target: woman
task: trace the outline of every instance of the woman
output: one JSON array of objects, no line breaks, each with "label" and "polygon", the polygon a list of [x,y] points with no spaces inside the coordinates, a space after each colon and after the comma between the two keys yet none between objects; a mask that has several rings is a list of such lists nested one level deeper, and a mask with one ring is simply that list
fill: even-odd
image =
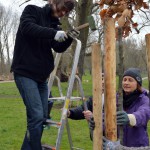
[{"label": "woman", "polygon": [[120,125],[124,125],[123,128],[123,145],[129,147],[135,147],[148,146],[149,144],[149,140],[147,130],[147,125],[148,121],[150,118],[150,113],[149,98],[148,98],[146,90],[145,91],[142,87],[142,80],[139,69],[135,68],[130,68],[124,72],[122,83],[123,93],[123,105],[124,111],[121,111],[117,112],[117,124]]},{"label": "woman", "polygon": [[[61,30],[60,25],[59,18],[63,17],[73,10],[75,4],[75,0],[49,0],[48,4],[42,8],[34,5],[30,5],[26,6],[21,16],[20,21],[19,27],[17,32],[14,50],[13,60],[11,70],[14,74],[15,82],[19,91],[21,95],[26,108],[27,118],[27,130],[21,150],[42,150],[41,141],[42,134],[43,130],[43,122],[47,119],[48,105],[48,94],[47,79],[54,68],[54,60],[53,56],[52,49],[56,52],[61,53],[65,51],[71,44],[73,40],[72,38],[67,36],[66,32]],[[75,38],[75,32],[78,37],[78,32],[71,31],[69,34],[73,32]]]},{"label": "woman", "polygon": [[[129,147],[144,147],[149,145],[149,140],[147,130],[147,125],[148,121],[150,118],[150,113],[149,98],[148,98],[146,90],[145,91],[142,87],[142,80],[139,69],[135,68],[130,68],[124,72],[122,83],[123,93],[123,105],[124,111],[118,111],[117,114],[117,125],[123,125],[123,145]],[[91,129],[94,129],[95,126],[94,121],[90,123]]]}]

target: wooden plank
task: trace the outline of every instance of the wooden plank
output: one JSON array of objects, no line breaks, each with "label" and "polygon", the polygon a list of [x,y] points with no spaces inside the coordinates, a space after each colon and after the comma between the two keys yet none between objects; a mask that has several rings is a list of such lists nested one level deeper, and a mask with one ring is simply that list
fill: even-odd
[{"label": "wooden plank", "polygon": [[[149,92],[150,90],[150,34],[146,34],[145,36],[146,44],[146,51],[147,65],[148,76],[149,86]],[[150,98],[150,95],[149,96]]]},{"label": "wooden plank", "polygon": [[92,73],[93,91],[93,114],[95,123],[95,127],[93,135],[93,150],[102,150],[102,84],[101,61],[101,53],[100,44],[96,43],[92,45]]},{"label": "wooden plank", "polygon": [[113,18],[106,18],[104,24],[104,47],[105,51],[104,64],[104,73],[105,91],[105,128],[106,137],[111,140],[114,141],[118,140],[117,139],[117,134],[116,115],[116,48],[115,29],[115,23]]}]

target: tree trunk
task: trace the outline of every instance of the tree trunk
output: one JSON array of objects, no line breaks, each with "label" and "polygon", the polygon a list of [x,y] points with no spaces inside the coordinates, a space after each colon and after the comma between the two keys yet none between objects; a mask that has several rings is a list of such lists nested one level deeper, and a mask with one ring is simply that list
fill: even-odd
[{"label": "tree trunk", "polygon": [[[77,17],[78,19],[78,25],[80,25],[88,22],[87,16],[89,16],[91,12],[90,13],[91,9],[92,1],[90,0],[79,0],[78,5]],[[80,37],[78,38],[82,41],[82,45],[79,61],[79,65],[78,63],[79,69],[78,67],[79,71],[79,76],[82,81],[82,76],[84,72],[84,62],[83,64],[85,55],[87,41],[89,30],[89,28],[84,28],[86,29],[82,29],[80,32]]]},{"label": "tree trunk", "polygon": [[113,18],[108,18],[105,20],[104,29],[104,35],[105,56],[104,62],[105,74],[104,78],[105,88],[105,125],[106,129],[105,134],[106,132],[106,136],[109,140],[116,141],[117,139],[117,134],[116,115],[116,54],[115,47],[116,49],[115,42],[116,44],[115,35],[115,23]]}]

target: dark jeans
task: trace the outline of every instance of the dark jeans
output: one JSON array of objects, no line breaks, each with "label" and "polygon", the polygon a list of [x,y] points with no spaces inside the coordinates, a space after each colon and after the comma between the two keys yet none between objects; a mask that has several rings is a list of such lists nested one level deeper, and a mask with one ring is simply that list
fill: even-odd
[{"label": "dark jeans", "polygon": [[18,88],[21,95],[24,103],[26,107],[27,119],[27,131],[25,135],[24,142],[23,142],[21,150],[42,150],[41,144],[41,140],[43,129],[43,124],[47,117],[48,111],[48,88],[47,83],[46,81],[41,83],[40,81],[40,83],[33,80],[17,74],[14,74],[15,84],[16,82],[17,88]]}]

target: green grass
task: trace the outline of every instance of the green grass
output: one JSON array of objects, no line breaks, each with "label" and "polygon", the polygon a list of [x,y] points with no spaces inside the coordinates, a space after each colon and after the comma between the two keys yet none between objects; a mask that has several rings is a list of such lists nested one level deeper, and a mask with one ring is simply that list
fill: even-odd
[{"label": "green grass", "polygon": [[[15,83],[11,82],[13,83],[1,83],[0,86],[0,114],[1,118],[0,125],[0,150],[20,150],[20,149],[26,128],[26,119],[25,108],[21,98],[15,85]],[[69,118],[69,124],[70,126],[73,143],[74,147],[79,147],[87,150],[91,150],[92,148],[92,143],[90,140],[89,135],[89,131],[87,123],[85,120],[78,121],[70,120]],[[57,134],[58,129],[51,126],[49,130],[44,130],[43,138],[42,139],[42,143],[48,144],[51,145],[55,145]],[[59,104],[56,102],[52,110],[52,116],[53,120],[57,120],[58,121],[60,119],[61,111]],[[66,130],[65,128],[64,133],[62,139],[61,146],[61,150],[69,150],[69,144]],[[88,86],[88,82],[83,82],[84,86],[87,90],[84,95],[90,96],[92,91],[91,86],[89,89]],[[54,96],[59,96],[58,89],[57,87],[53,87],[52,91]],[[69,84],[65,83],[62,83],[63,94],[66,95],[67,85]],[[80,95],[76,89],[74,92],[73,90],[73,95],[78,96]],[[92,77],[88,76],[85,76],[86,81],[87,80]],[[75,101],[74,103],[74,107],[76,105]]]},{"label": "green grass", "polygon": [[[26,119],[25,108],[22,101],[14,82],[11,83],[1,83],[0,86],[0,139],[0,150],[20,150],[20,149],[26,128]],[[89,135],[89,131],[87,123],[85,120],[78,121],[70,120],[69,118],[69,123],[74,146],[82,148],[86,150],[91,150],[92,148],[92,143],[90,140]],[[44,130],[43,138],[42,139],[42,143],[48,144],[51,145],[55,145],[57,134],[57,129],[51,126],[49,130]],[[83,87],[86,98],[92,95],[92,80],[91,76],[88,74],[83,76]],[[60,120],[61,108],[57,101],[54,106],[52,110],[52,116],[53,120]],[[61,143],[61,150],[69,150],[69,144],[66,130],[65,128]],[[54,97],[55,96],[59,96],[58,89],[57,87],[53,87],[52,92]],[[63,94],[66,95],[67,85],[69,84],[65,83],[62,83]],[[79,92],[77,90],[73,91],[73,96],[79,96]],[[146,79],[143,82],[144,87],[148,88],[148,83]],[[150,134],[150,128],[148,125],[148,131]],[[77,105],[74,101],[73,106]]]}]

